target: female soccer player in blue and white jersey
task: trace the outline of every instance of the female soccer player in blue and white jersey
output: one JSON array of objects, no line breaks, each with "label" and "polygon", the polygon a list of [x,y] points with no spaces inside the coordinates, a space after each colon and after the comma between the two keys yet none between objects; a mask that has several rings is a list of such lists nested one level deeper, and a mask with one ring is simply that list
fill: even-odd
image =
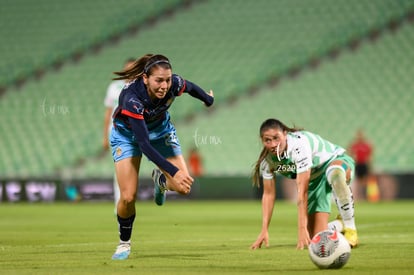
[{"label": "female soccer player in blue and white jersey", "polygon": [[[298,226],[298,237],[297,248],[302,249],[309,245],[311,239],[316,233],[329,228],[343,232],[351,246],[355,247],[358,243],[354,217],[354,203],[349,185],[354,171],[354,162],[352,158],[345,154],[345,149],[330,142],[313,133],[289,127],[277,119],[268,119],[261,124],[260,131],[260,136],[264,147],[255,166],[253,177],[254,183],[258,186],[261,176],[263,180],[262,211],[262,229],[258,237],[251,247],[253,249],[261,248],[262,244],[269,245],[269,235],[268,230],[272,215],[276,194],[274,173],[278,173],[286,177],[296,179],[297,188]],[[333,193],[342,220],[337,220],[328,225],[331,205],[331,193]]]},{"label": "female soccer player in blue and white jersey", "polygon": [[132,66],[125,70],[114,73],[120,76],[114,79],[126,79],[127,83],[121,93],[119,99],[119,104],[113,115],[113,122],[114,126],[111,132],[110,140],[117,178],[120,189],[120,198],[117,208],[117,218],[119,225],[120,242],[111,259],[123,260],[128,258],[131,245],[130,241],[135,214],[135,202],[138,185],[139,171],[142,153],[160,168],[154,169],[153,173],[155,202],[160,206],[164,203],[166,190],[172,190],[182,194],[189,194],[194,179],[189,174],[181,150],[174,126],[170,121],[168,110],[176,97],[186,93],[202,101],[207,106],[212,105],[214,100],[212,90],[208,93],[195,84],[177,75],[172,73],[172,68],[168,58],[162,55],[147,54],[138,59]]}]

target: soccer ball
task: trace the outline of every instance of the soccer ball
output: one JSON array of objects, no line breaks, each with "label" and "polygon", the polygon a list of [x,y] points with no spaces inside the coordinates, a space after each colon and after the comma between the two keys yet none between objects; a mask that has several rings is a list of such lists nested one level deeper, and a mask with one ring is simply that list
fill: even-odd
[{"label": "soccer ball", "polygon": [[308,245],[309,255],[311,260],[315,265],[321,269],[338,269],[344,266],[348,261],[350,257],[351,252],[351,248],[348,242],[344,236],[339,232],[331,230],[325,230],[318,233],[313,237],[309,246]]}]

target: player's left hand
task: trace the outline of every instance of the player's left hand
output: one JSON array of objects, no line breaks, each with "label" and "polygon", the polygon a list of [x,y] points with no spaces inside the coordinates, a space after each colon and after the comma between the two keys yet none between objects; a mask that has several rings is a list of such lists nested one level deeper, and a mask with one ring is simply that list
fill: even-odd
[{"label": "player's left hand", "polygon": [[[213,90],[210,90],[207,94],[214,98],[214,95]],[[206,103],[205,105],[208,107]]]}]

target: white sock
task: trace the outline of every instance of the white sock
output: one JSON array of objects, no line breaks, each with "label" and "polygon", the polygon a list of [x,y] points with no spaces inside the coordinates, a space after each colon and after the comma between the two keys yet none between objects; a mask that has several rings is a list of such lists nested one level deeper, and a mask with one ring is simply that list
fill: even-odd
[{"label": "white sock", "polygon": [[343,232],[343,226],[342,222],[338,220],[335,220],[328,223],[328,229],[331,230],[339,232]]},{"label": "white sock", "polygon": [[352,193],[350,188],[346,182],[346,173],[343,167],[338,165],[332,165],[327,169],[326,173],[328,181],[332,188],[334,197],[345,228],[348,228],[356,230],[354,215],[354,203]]},{"label": "white sock", "polygon": [[121,245],[122,244],[131,244],[131,240],[125,241],[120,240],[119,244]]}]

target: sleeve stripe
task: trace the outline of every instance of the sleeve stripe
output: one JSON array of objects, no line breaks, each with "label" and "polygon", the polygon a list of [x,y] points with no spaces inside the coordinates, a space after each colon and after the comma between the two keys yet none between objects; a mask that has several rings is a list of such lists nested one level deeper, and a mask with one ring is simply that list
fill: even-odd
[{"label": "sleeve stripe", "polygon": [[179,90],[178,96],[181,96],[184,91],[186,88],[186,83],[184,79],[184,84],[180,91]]},{"label": "sleeve stripe", "polygon": [[140,120],[144,119],[143,115],[134,113],[127,110],[122,110],[121,113],[125,115],[136,119],[140,119]]}]

